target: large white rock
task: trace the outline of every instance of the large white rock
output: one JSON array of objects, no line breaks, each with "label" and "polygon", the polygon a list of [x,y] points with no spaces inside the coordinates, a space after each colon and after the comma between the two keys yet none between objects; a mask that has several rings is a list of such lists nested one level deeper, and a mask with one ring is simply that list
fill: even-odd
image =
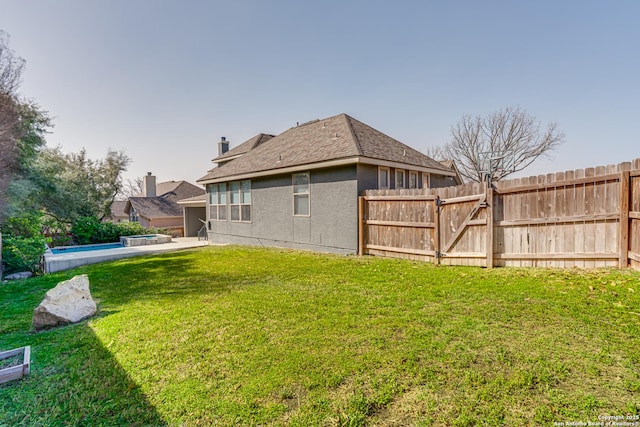
[{"label": "large white rock", "polygon": [[34,310],[33,325],[36,330],[67,323],[74,323],[91,316],[96,312],[96,304],[91,296],[89,288],[89,280],[87,275],[78,275],[67,281],[61,282],[54,288],[48,291],[39,306]]}]

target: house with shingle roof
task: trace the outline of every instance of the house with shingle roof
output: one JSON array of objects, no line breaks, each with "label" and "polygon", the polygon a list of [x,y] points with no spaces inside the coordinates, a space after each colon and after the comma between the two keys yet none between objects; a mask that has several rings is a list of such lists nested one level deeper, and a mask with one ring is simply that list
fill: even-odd
[{"label": "house with shingle roof", "polygon": [[212,161],[218,165],[196,182],[207,186],[206,210],[208,235],[211,242],[246,244],[289,247],[339,253],[356,253],[358,244],[357,203],[359,194],[368,189],[441,187],[461,183],[460,176],[451,168],[345,114],[296,125],[276,136],[261,134],[228,151],[228,142],[224,139],[219,143],[219,155]]},{"label": "house with shingle roof", "polygon": [[[187,235],[197,235],[197,231],[193,234],[186,234],[184,207],[178,202],[184,199],[204,196],[205,192],[203,188],[194,185],[186,181],[169,181],[156,184],[156,177],[149,173],[143,179],[143,192],[135,197],[129,197],[126,201],[124,211],[128,216],[130,222],[139,222],[142,226],[147,228],[152,227],[169,229],[174,237],[181,237]],[[205,210],[201,208],[200,216],[204,221]]]}]

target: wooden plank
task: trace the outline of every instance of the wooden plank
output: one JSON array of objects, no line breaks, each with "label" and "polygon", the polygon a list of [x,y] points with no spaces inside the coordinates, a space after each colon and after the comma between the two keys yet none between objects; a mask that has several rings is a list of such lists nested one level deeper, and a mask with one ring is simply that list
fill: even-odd
[{"label": "wooden plank", "polygon": [[629,251],[628,254],[628,259],[638,262],[640,262],[640,253],[637,253]]},{"label": "wooden plank", "polygon": [[[584,182],[585,192],[584,206],[585,208],[585,214],[591,215],[595,213],[595,186],[594,182],[595,178],[595,168],[585,168],[585,178],[591,178],[591,182]],[[596,231],[594,222],[590,221],[586,221],[584,227],[585,227],[584,246],[584,252],[589,253],[595,253],[595,239]],[[585,262],[585,268],[593,268],[596,266],[595,261],[588,259]]]},{"label": "wooden plank", "polygon": [[[575,208],[574,212],[576,216],[584,216],[585,210],[584,211],[585,186],[583,182],[579,184],[574,184],[575,198],[574,204]],[[583,221],[580,223],[576,223],[574,229],[575,232],[574,237],[574,252],[584,252],[584,244],[585,222]],[[584,170],[580,169],[575,171],[576,178],[579,179],[584,177]],[[575,267],[585,267],[583,260],[575,260]]]},{"label": "wooden plank", "polygon": [[378,220],[364,220],[363,223],[367,225],[372,225],[387,226],[396,227],[419,228],[435,228],[435,223],[431,222],[418,222],[400,221]]},{"label": "wooden plank", "polygon": [[516,226],[558,224],[581,223],[585,221],[589,221],[594,222],[615,220],[619,218],[619,213],[609,213],[607,214],[579,215],[568,217],[547,217],[535,219],[510,220],[496,221],[494,225],[503,227]]},{"label": "wooden plank", "polygon": [[[562,213],[564,218],[568,218],[576,215],[575,209],[575,185],[568,185],[564,187],[565,198]],[[563,232],[564,240],[563,244],[564,252],[571,253],[575,252],[575,233],[576,223],[563,223]],[[574,171],[567,171],[565,174],[565,182],[573,180],[575,177]],[[575,263],[574,260],[565,260],[565,268],[575,267]]]},{"label": "wooden plank", "polygon": [[447,253],[444,257],[444,258],[451,259],[455,259],[476,258],[485,258],[486,256],[485,252],[456,252],[452,253]]},{"label": "wooden plank", "polygon": [[[606,253],[617,252],[620,244],[619,240],[620,236],[619,229],[619,217],[617,220],[605,221],[605,245],[604,252]],[[605,183],[605,211],[608,213],[615,213],[619,212],[620,191],[620,183],[618,179],[618,182],[612,181]],[[616,173],[620,173],[622,165],[606,165],[606,174]],[[619,262],[612,265],[611,262],[607,262],[607,266],[618,266]]]},{"label": "wooden plank", "polygon": [[455,204],[474,201],[478,200],[482,200],[485,198],[485,194],[475,194],[477,195],[472,195],[457,197],[450,197],[441,201],[443,205],[451,204]]},{"label": "wooden plank", "polygon": [[25,349],[26,348],[22,347],[19,348],[6,351],[0,352],[0,360],[2,360],[18,355],[23,354]]},{"label": "wooden plank", "polygon": [[30,373],[30,346],[28,346],[6,351],[0,353],[0,361],[15,356],[22,355],[22,364],[17,365],[6,368],[0,370],[0,384],[18,379]]},{"label": "wooden plank", "polygon": [[365,242],[364,237],[364,232],[365,228],[364,226],[366,221],[364,218],[364,211],[365,199],[362,195],[358,199],[358,255],[362,256],[364,253],[364,246]]},{"label": "wooden plank", "polygon": [[31,359],[30,350],[30,346],[25,346],[24,349],[23,362],[23,366],[24,370],[23,371],[24,375],[26,375],[30,373],[30,357]]},{"label": "wooden plank", "polygon": [[628,212],[628,218],[631,219],[636,219],[636,220],[640,219],[640,212]]},{"label": "wooden plank", "polygon": [[389,252],[410,254],[417,255],[431,256],[435,256],[435,251],[429,251],[407,248],[403,248],[386,246],[378,245],[367,245],[366,249],[369,249]]},{"label": "wooden plank", "polygon": [[[546,182],[542,184],[538,178],[538,183],[534,185],[528,184],[510,187],[507,188],[501,187],[495,191],[500,194],[510,194],[523,192],[527,192],[535,190],[543,190],[555,187],[557,183],[552,183]],[[567,180],[561,184],[563,185],[569,186],[572,185],[578,185],[588,183],[596,183],[608,181],[616,181],[620,178],[618,173],[596,177],[592,175],[591,177],[577,177],[572,180]],[[509,181],[506,181],[502,183],[503,185]],[[594,169],[593,167],[588,169]]]},{"label": "wooden plank", "polygon": [[[596,182],[594,185],[594,214],[600,214],[606,212],[606,189],[608,182]],[[594,227],[594,253],[606,253],[606,222],[602,223],[594,222],[593,229]],[[605,175],[605,167],[601,166],[595,167],[595,175],[596,177]],[[594,267],[605,267],[606,263],[596,261]]]},{"label": "wooden plank", "polygon": [[[566,185],[557,185],[554,190],[554,216],[565,216]],[[553,252],[559,252],[561,253],[570,252],[565,249],[565,224],[553,224],[555,240]],[[559,172],[555,174],[555,182],[561,184],[566,181],[565,172]],[[556,267],[565,268],[566,266],[563,259]]]},{"label": "wooden plank", "polygon": [[368,196],[364,196],[365,200],[378,201],[398,201],[427,200],[435,200],[435,196],[427,195],[377,195],[373,196],[369,195]]},{"label": "wooden plank", "polygon": [[473,207],[471,211],[460,225],[453,235],[444,247],[444,252],[446,253],[450,251],[451,249],[460,238],[466,229],[469,222],[473,219],[480,209],[483,202],[482,200],[479,200]]},{"label": "wooden plank", "polygon": [[629,261],[628,257],[629,249],[629,207],[630,185],[630,172],[627,170],[623,170],[620,174],[619,216],[619,234],[618,238],[619,246],[619,268],[627,268]]},{"label": "wooden plank", "polygon": [[600,254],[594,253],[547,253],[525,254],[511,253],[509,254],[495,254],[494,257],[498,259],[523,259],[542,260],[565,259],[588,260],[595,260],[618,259],[618,253],[610,253],[608,254],[604,253]]}]

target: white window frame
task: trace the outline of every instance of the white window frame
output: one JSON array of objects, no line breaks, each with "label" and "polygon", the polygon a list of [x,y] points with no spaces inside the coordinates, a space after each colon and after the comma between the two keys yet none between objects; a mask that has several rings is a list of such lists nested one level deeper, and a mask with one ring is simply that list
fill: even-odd
[{"label": "white window frame", "polygon": [[[378,169],[378,189],[390,189],[390,179],[391,177],[390,168],[386,167],[379,166]],[[385,187],[382,184],[381,175],[384,171],[385,174],[387,183]]]},{"label": "white window frame", "polygon": [[[408,188],[411,189],[416,189],[420,188],[419,183],[419,176],[418,172],[414,171],[409,171],[408,176],[409,176],[408,183]],[[412,176],[414,179],[414,186],[412,186]]]},{"label": "white window frame", "polygon": [[[217,221],[227,221],[228,214],[227,209],[227,183],[219,183],[217,184],[210,184],[210,188],[208,192],[209,214],[210,220]],[[211,187],[216,187],[216,200],[211,200]],[[220,218],[220,212],[224,213],[224,218]],[[214,212],[216,213],[215,217],[211,214]]]},{"label": "white window frame", "polygon": [[430,188],[430,174],[425,172],[426,173],[422,173],[422,188],[425,189]]},{"label": "white window frame", "polygon": [[[252,213],[251,210],[251,180],[243,180],[241,181],[234,181],[229,184],[229,217],[231,222],[251,222]],[[243,193],[243,183],[248,183],[249,192],[247,199],[245,191]],[[238,218],[234,220],[234,207],[237,208],[238,214]],[[248,217],[247,217],[245,208],[249,206],[248,213]],[[238,185],[237,191],[232,189],[236,185]],[[237,197],[238,203],[234,203],[234,198]]]},{"label": "white window frame", "polygon": [[[293,215],[297,217],[311,217],[310,204],[310,185],[311,181],[310,177],[310,173],[308,170],[307,172],[297,173],[292,174],[292,181],[293,203]],[[307,198],[307,214],[302,214],[296,213],[296,199]],[[307,175],[307,183],[306,190],[296,191],[295,178],[301,175]]]},{"label": "white window frame", "polygon": [[[396,169],[394,175],[394,183],[395,189],[404,189],[406,188],[405,181],[406,171],[402,169]],[[402,175],[401,184],[402,185],[398,186],[398,179],[400,173]]]}]

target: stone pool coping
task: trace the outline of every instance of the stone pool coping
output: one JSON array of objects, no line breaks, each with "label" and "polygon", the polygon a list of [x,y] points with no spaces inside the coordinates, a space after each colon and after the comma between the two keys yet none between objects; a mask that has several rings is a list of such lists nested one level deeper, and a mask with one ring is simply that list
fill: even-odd
[{"label": "stone pool coping", "polygon": [[44,269],[45,273],[51,273],[70,269],[86,265],[137,256],[174,251],[179,250],[207,246],[210,242],[199,240],[195,238],[174,238],[172,242],[152,245],[135,246],[87,251],[64,253],[56,254],[48,253],[44,255]]}]

